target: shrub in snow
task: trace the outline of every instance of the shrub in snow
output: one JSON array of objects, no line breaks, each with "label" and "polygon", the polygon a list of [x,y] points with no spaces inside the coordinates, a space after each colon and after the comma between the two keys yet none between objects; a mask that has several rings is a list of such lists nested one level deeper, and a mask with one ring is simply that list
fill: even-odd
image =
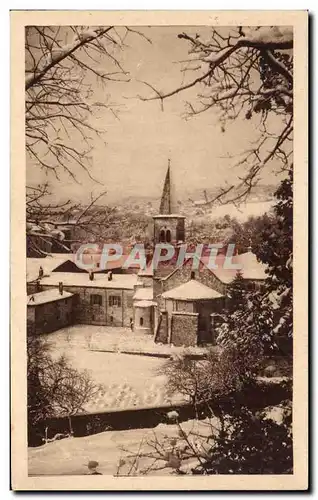
[{"label": "shrub in snow", "polygon": [[276,371],[276,367],[274,365],[271,365],[267,366],[264,370],[265,376],[272,377],[274,376]]},{"label": "shrub in snow", "polygon": [[177,421],[179,416],[178,412],[176,411],[171,411],[167,413],[167,419],[170,421]]}]

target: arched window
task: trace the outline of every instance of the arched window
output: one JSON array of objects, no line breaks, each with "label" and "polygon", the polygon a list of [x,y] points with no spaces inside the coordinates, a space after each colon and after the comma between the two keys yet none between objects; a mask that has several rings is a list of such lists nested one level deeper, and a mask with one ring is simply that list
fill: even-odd
[{"label": "arched window", "polygon": [[143,317],[140,317],[140,326],[143,326]]},{"label": "arched window", "polygon": [[165,242],[165,232],[163,228],[160,232],[159,239],[160,242]]},{"label": "arched window", "polygon": [[166,242],[169,243],[171,242],[171,231],[168,229],[166,232]]}]

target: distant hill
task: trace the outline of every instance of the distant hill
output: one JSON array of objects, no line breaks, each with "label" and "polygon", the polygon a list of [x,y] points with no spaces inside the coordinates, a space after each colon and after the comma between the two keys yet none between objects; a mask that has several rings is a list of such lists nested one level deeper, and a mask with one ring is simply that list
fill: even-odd
[{"label": "distant hill", "polygon": [[[190,189],[183,193],[177,193],[177,198],[174,202],[176,210],[181,213],[185,210],[186,211],[192,206],[199,206],[204,204],[205,200],[211,200],[220,192],[220,188],[206,189],[203,188],[190,190]],[[137,211],[141,210],[147,213],[157,213],[160,202],[160,197],[146,196],[137,196],[132,196],[124,197],[111,205],[115,205],[120,208],[129,208]],[[275,185],[258,185],[253,190],[247,202],[270,202],[273,198],[276,187]]]}]

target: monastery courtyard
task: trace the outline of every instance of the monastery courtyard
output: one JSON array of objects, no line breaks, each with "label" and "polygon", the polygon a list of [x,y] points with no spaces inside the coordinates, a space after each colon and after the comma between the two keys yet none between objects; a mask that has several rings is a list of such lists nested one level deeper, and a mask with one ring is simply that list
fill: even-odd
[{"label": "monastery courtyard", "polygon": [[[166,377],[159,371],[167,360],[167,356],[183,352],[184,348],[154,344],[152,336],[137,335],[127,328],[110,327],[93,325],[73,325],[43,336],[49,344],[52,357],[56,358],[61,355],[66,355],[73,367],[82,371],[87,369],[95,382],[102,384],[104,388],[93,402],[88,404],[85,410],[90,412],[158,406],[180,402],[182,398],[168,397],[166,390]],[[196,347],[195,352],[204,350]],[[192,352],[188,347],[185,352]],[[125,354],[129,352],[134,354]]]}]

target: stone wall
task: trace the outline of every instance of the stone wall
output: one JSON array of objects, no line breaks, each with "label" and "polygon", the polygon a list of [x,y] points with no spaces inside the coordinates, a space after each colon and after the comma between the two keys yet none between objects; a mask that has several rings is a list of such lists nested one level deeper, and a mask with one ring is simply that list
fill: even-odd
[{"label": "stone wall", "polygon": [[168,243],[175,244],[180,240],[184,241],[185,231],[185,225],[184,218],[180,216],[172,217],[166,217],[163,214],[162,217],[154,217],[154,237],[155,243],[160,243],[160,231],[163,230],[165,231],[170,230],[171,236],[171,241]]},{"label": "stone wall", "polygon": [[196,346],[198,339],[198,313],[178,312],[173,312],[171,319],[171,343],[176,346]]},{"label": "stone wall", "polygon": [[70,296],[72,297],[66,297],[59,300],[36,305],[27,305],[27,326],[30,333],[36,334],[49,333],[72,324],[74,318],[73,313],[74,307],[73,307],[76,297]]},{"label": "stone wall", "polygon": [[143,287],[152,287],[153,283],[153,277],[151,276],[145,275],[141,275],[139,276],[138,277],[138,281],[140,281],[141,282]]},{"label": "stone wall", "polygon": [[161,278],[154,278],[153,283],[153,299],[156,301],[158,301],[159,308],[163,308],[163,300],[160,299],[161,295],[163,291],[163,287],[162,282],[160,279]]},{"label": "stone wall", "polygon": [[154,342],[158,343],[162,343],[164,344],[168,343],[168,315],[166,311],[161,311],[158,322],[157,328],[154,337]]},{"label": "stone wall", "polygon": [[[70,286],[64,285],[64,289],[76,295],[77,299],[74,309],[74,322],[76,323],[125,327],[130,327],[130,321],[133,317],[133,300],[134,290],[111,289],[107,288]],[[91,299],[91,295],[96,295],[101,296],[101,304],[92,304]],[[121,305],[112,305],[110,302],[110,296],[117,296]],[[41,285],[41,289],[44,290],[57,287],[46,285]]]},{"label": "stone wall", "polygon": [[224,295],[226,292],[226,285],[219,280],[206,266],[201,266],[201,269],[196,270],[192,270],[192,259],[183,266],[178,268],[169,276],[165,279],[162,280],[162,284],[163,292],[167,291],[187,282],[191,279],[191,272],[194,271],[194,279],[215,290]]},{"label": "stone wall", "polygon": [[175,300],[175,311],[180,312],[189,312],[191,313],[196,312],[198,311],[194,311],[194,302],[190,301]]}]

